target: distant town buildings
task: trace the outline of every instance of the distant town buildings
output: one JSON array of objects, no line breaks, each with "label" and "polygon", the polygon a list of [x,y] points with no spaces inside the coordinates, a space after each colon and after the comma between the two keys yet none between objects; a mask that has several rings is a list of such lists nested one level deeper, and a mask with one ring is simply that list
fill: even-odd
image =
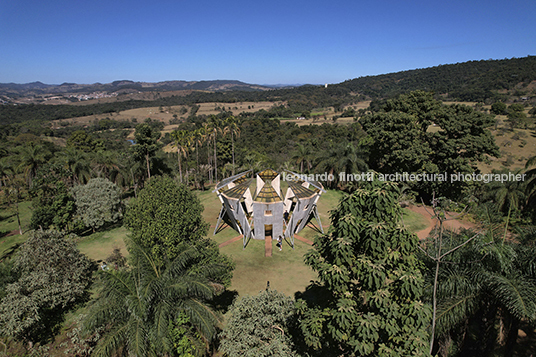
[{"label": "distant town buildings", "polygon": [[[80,101],[95,99],[105,98],[116,97],[118,94],[115,92],[109,94],[105,92],[92,92],[94,93],[84,94],[79,94],[77,95],[73,94],[69,95],[69,98],[76,98]],[[47,98],[45,98],[45,100],[50,100]],[[55,98],[58,99],[60,98]]]}]

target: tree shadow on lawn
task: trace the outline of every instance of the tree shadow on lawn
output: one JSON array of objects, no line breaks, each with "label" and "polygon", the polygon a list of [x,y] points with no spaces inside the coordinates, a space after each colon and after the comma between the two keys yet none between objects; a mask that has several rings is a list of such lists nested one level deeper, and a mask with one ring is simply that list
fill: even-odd
[{"label": "tree shadow on lawn", "polygon": [[211,301],[211,305],[214,309],[223,313],[223,314],[227,313],[227,312],[234,301],[238,296],[239,295],[237,291],[235,290],[229,290],[225,289],[222,293],[218,295]]},{"label": "tree shadow on lawn", "polygon": [[327,301],[329,301],[332,295],[324,286],[320,285],[320,283],[315,281],[311,281],[310,283],[303,292],[299,291],[294,294],[295,300],[302,299],[306,302],[308,306],[316,306],[325,307]]},{"label": "tree shadow on lawn", "polygon": [[122,227],[123,225],[123,220],[119,220],[118,222],[106,224],[100,227],[94,231],[92,230],[94,229],[90,228],[74,232],[81,238],[90,236],[96,233],[103,232],[105,232],[113,229]]},{"label": "tree shadow on lawn", "polygon": [[0,261],[1,263],[4,259],[9,258],[12,256],[23,243],[16,243],[5,251],[4,252],[0,257]]}]

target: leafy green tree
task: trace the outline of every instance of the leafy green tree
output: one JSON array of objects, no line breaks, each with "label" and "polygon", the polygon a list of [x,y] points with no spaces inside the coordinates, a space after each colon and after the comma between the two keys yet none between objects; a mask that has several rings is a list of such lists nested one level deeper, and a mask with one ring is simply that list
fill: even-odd
[{"label": "leafy green tree", "polygon": [[522,125],[527,123],[526,121],[527,117],[524,111],[524,109],[525,109],[523,105],[518,103],[514,103],[509,106],[507,111],[508,121],[512,130]]},{"label": "leafy green tree", "polygon": [[86,153],[90,152],[95,151],[97,143],[95,141],[92,136],[83,130],[77,130],[72,133],[67,140],[67,147],[76,149]]},{"label": "leafy green tree", "polygon": [[420,269],[421,264],[416,257],[418,239],[400,226],[401,209],[398,203],[398,189],[394,183],[372,181],[364,183],[350,195],[343,198],[336,209],[331,214],[331,226],[328,234],[315,238],[314,249],[306,254],[305,262],[317,272],[320,282],[316,284],[323,293],[322,297],[305,304],[303,300],[298,300],[298,310],[301,321],[301,328],[306,344],[323,355],[368,356],[423,356],[427,354],[427,331],[430,321],[430,308],[422,301],[424,282]]},{"label": "leafy green tree", "polygon": [[[164,265],[157,263],[156,256],[147,249],[142,248],[134,242],[130,242],[129,246],[132,262],[129,269],[112,269],[101,271],[101,282],[99,297],[91,307],[84,324],[86,329],[90,333],[101,327],[106,327],[106,332],[91,356],[115,356],[119,353],[130,356],[177,356],[179,351],[189,353],[201,344],[204,353],[216,334],[216,327],[221,324],[220,318],[209,306],[207,302],[214,297],[217,290],[222,287],[210,280],[210,276],[217,275],[221,267],[214,264],[207,264],[201,269],[194,269],[201,253],[194,247],[190,246],[185,242],[178,244],[177,253],[173,261],[167,261]],[[194,329],[195,333],[189,334],[190,327]],[[202,343],[190,340],[200,339]]]},{"label": "leafy green tree", "polygon": [[[474,110],[468,106],[458,105],[446,106],[433,98],[433,94],[421,91],[416,91],[382,103],[373,113],[362,117],[360,122],[372,140],[370,147],[369,166],[380,173],[408,172],[417,174],[422,173],[432,174],[441,173],[453,174],[478,172],[477,163],[487,160],[487,155],[498,157],[499,151],[490,132],[487,128],[493,125],[494,121],[493,117]],[[413,188],[430,195],[435,192],[448,197],[456,198],[461,196],[469,183],[428,180],[415,183]],[[434,123],[440,130],[428,130]]]},{"label": "leafy green tree", "polygon": [[87,227],[91,227],[94,231],[99,228],[108,223],[115,223],[121,218],[120,191],[115,184],[104,178],[91,179],[86,185],[80,185],[72,188],[72,193],[75,199],[77,216],[78,215]]},{"label": "leafy green tree", "polygon": [[156,151],[159,149],[158,140],[160,137],[160,132],[147,123],[143,123],[136,126],[135,137],[135,144],[133,148],[136,159],[140,161],[145,161],[147,168],[147,177],[150,178],[151,176],[150,165],[150,158],[155,155]]},{"label": "leafy green tree", "polygon": [[243,357],[282,356],[296,356],[291,336],[291,331],[293,326],[294,300],[274,290],[268,289],[255,296],[245,296],[235,301],[230,310],[230,317],[220,337],[221,341],[220,350],[230,357]]},{"label": "leafy green tree", "polygon": [[60,231],[73,229],[72,221],[76,210],[74,199],[68,187],[68,183],[72,178],[71,171],[67,170],[61,163],[55,162],[49,162],[38,170],[32,189],[30,190],[30,194],[34,197],[32,202],[34,208],[30,222],[30,229],[49,229],[51,226]]},{"label": "leafy green tree", "polygon": [[125,215],[125,223],[132,231],[132,241],[144,248],[150,250],[156,262],[161,265],[167,260],[173,260],[179,253],[183,242],[197,248],[201,252],[198,263],[198,269],[202,269],[203,264],[222,264],[225,268],[225,273],[215,280],[221,283],[230,283],[231,273],[234,263],[228,258],[220,254],[217,245],[211,240],[206,237],[209,226],[204,220],[202,216],[203,207],[200,202],[198,197],[194,194],[184,185],[175,183],[172,179],[166,176],[162,177],[154,177],[149,180],[143,190],[138,193],[138,198],[131,201]]},{"label": "leafy green tree", "polygon": [[501,102],[496,102],[491,105],[491,113],[497,115],[503,115],[507,114],[507,106],[505,103]]},{"label": "leafy green tree", "polygon": [[18,276],[17,280],[6,287],[7,294],[0,303],[0,329],[3,334],[30,342],[40,341],[48,338],[56,331],[65,313],[78,303],[86,299],[89,286],[91,282],[92,266],[91,261],[79,252],[74,242],[65,238],[62,234],[55,231],[34,231],[23,245],[15,260],[13,269]]}]

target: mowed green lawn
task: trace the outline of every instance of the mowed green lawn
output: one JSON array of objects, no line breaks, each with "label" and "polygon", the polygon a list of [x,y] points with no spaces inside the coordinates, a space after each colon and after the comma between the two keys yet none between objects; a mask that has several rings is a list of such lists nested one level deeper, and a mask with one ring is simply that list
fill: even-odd
[{"label": "mowed green lawn", "polygon": [[[31,202],[27,201],[19,204],[20,219],[23,230],[23,235],[19,235],[18,230],[18,223],[16,217],[13,213],[13,209],[4,207],[0,212],[0,259],[4,254],[8,254],[14,249],[27,240],[29,232],[29,225],[32,213]],[[113,252],[114,248],[118,247],[123,255],[128,255],[124,239],[129,231],[124,227],[118,227],[104,231],[95,233],[85,237],[81,237],[77,243],[78,247],[82,253],[86,254],[88,257],[97,261],[106,259]]]},{"label": "mowed green lawn", "polygon": [[23,232],[23,235],[19,235],[17,218],[12,207],[3,207],[0,213],[0,258],[5,254],[10,252],[15,248],[24,242],[27,238],[28,225],[29,225],[32,212],[31,209],[31,202],[23,202],[19,204],[19,215]]},{"label": "mowed green lawn", "polygon": [[124,256],[128,256],[128,252],[126,249],[125,239],[129,231],[126,227],[117,227],[106,231],[98,232],[80,239],[77,244],[78,247],[81,252],[90,258],[99,262],[104,261],[110,256],[115,248],[119,248],[122,255]]}]

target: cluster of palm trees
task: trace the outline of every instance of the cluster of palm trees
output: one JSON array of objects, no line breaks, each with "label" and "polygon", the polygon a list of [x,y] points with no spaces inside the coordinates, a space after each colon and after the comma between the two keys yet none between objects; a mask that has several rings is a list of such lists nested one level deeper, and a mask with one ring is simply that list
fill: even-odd
[{"label": "cluster of palm trees", "polygon": [[[198,178],[203,171],[208,171],[209,182],[217,181],[221,176],[221,170],[219,176],[218,171],[217,144],[218,138],[230,135],[231,139],[232,153],[232,174],[234,174],[235,166],[235,138],[240,137],[240,123],[235,117],[231,116],[225,119],[221,119],[215,116],[211,116],[209,121],[202,124],[202,126],[194,130],[176,130],[171,133],[173,140],[173,144],[177,150],[180,182],[188,181],[188,169],[184,179],[183,174],[183,157],[186,161],[191,151],[195,152],[196,158],[196,167],[195,184],[198,188]],[[207,146],[207,160],[208,170],[200,164],[199,157],[199,150],[205,143]]]},{"label": "cluster of palm trees", "polygon": [[326,183],[329,188],[336,188],[339,183],[339,173],[354,173],[367,171],[368,167],[366,161],[366,155],[362,147],[351,142],[341,142],[339,143],[332,143],[327,150],[320,150],[316,149],[310,144],[298,144],[291,158],[293,164],[303,173],[309,173],[314,167],[315,173],[323,173],[332,174],[334,179]]}]

